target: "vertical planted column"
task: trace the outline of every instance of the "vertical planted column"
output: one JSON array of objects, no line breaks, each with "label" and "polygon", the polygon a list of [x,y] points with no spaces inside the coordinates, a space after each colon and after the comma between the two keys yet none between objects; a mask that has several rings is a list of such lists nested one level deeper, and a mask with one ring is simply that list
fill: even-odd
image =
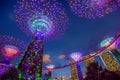
[{"label": "vertical planted column", "polygon": [[[35,36],[33,37],[32,37],[31,41],[28,46],[28,47],[25,52],[25,54],[22,59],[19,65],[18,64],[18,69],[21,70],[23,71],[21,72],[28,73],[29,73],[29,75],[33,76],[33,75],[35,71],[33,71],[37,69],[35,69],[36,65],[40,65],[38,64],[42,65],[42,56],[41,57],[39,55],[43,55],[44,41],[44,39],[42,38],[40,38],[36,36]],[[41,58],[36,58],[36,56],[37,56]]]},{"label": "vertical planted column", "polygon": [[39,50],[37,55],[36,56],[34,60],[37,66],[35,66],[35,70],[34,70],[36,78],[36,80],[40,80],[40,79],[42,76],[42,71],[43,59],[43,53],[44,45],[44,41],[42,41],[41,44],[41,46]]}]

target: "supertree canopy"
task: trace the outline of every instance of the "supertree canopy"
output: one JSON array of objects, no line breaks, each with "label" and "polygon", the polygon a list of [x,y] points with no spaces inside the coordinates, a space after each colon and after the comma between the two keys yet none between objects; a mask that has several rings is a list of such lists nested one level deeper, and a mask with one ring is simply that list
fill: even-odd
[{"label": "supertree canopy", "polygon": [[100,44],[101,47],[105,47],[108,46],[113,39],[113,37],[109,37],[111,38],[104,39]]},{"label": "supertree canopy", "polygon": [[120,8],[120,0],[117,0],[117,3]]},{"label": "supertree canopy", "polygon": [[3,54],[4,52],[3,56],[12,58],[13,57],[18,54],[19,50],[19,49],[14,46],[8,45],[4,46],[4,47],[2,51]]},{"label": "supertree canopy", "polygon": [[80,52],[75,52],[70,55],[71,59],[73,59],[75,61],[80,61],[82,58],[82,56]]},{"label": "supertree canopy", "polygon": [[28,22],[30,29],[33,34],[35,34],[43,36],[50,34],[52,31],[52,22],[45,16],[39,13],[37,13],[32,17],[34,18],[31,18]]},{"label": "supertree canopy", "polygon": [[24,51],[26,46],[25,42],[21,41],[20,40],[13,37],[8,36],[4,35],[5,36],[0,35],[0,51],[1,51],[4,58],[5,61],[6,59],[6,61],[13,58],[13,57],[17,55],[21,55]]},{"label": "supertree canopy", "polygon": [[112,37],[108,37],[110,38],[107,38],[102,41],[101,40],[100,47],[107,47],[109,44],[110,46],[107,48],[112,49],[113,49],[117,48],[120,42],[120,39],[118,39],[111,45],[110,45],[113,40],[115,39]]},{"label": "supertree canopy", "polygon": [[80,17],[88,18],[93,19],[97,17],[101,17],[111,12],[117,8],[116,1],[114,0],[68,0],[71,10]]},{"label": "supertree canopy", "polygon": [[16,20],[20,26],[23,31],[29,34],[43,36],[46,38],[56,37],[57,35],[61,34],[65,31],[66,27],[66,26],[68,19],[65,13],[65,10],[63,9],[61,4],[57,2],[55,1],[57,0],[26,0],[28,1],[24,0],[19,0],[21,1],[18,1],[16,6],[15,7],[14,13],[15,13]]}]

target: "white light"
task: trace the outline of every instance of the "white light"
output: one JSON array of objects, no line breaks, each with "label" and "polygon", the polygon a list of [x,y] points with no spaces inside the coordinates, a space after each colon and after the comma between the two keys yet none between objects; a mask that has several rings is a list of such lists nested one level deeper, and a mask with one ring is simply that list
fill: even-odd
[{"label": "white light", "polygon": [[55,66],[53,65],[47,65],[46,69],[47,68],[50,72],[51,71],[53,70]]},{"label": "white light", "polygon": [[70,57],[75,61],[77,61],[82,60],[82,56],[80,52],[75,52],[71,54]]}]

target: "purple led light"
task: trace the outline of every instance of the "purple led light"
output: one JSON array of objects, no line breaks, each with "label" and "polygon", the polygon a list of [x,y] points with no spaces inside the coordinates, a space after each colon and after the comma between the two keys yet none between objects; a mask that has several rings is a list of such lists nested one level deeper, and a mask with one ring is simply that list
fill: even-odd
[{"label": "purple led light", "polygon": [[117,8],[116,1],[114,0],[68,0],[71,10],[80,17],[82,17],[92,19],[99,17],[103,17],[104,15],[108,14]]},{"label": "purple led light", "polygon": [[[23,31],[29,34],[33,35],[37,35],[42,36],[46,38],[55,38],[61,34],[63,34],[63,33],[66,29],[67,24],[68,20],[67,16],[64,9],[62,8],[62,4],[59,3],[55,0],[26,0],[28,1],[24,0],[22,0],[17,2],[17,5],[15,5],[15,9],[14,11],[17,23],[18,23]],[[37,17],[36,15],[37,12]]]},{"label": "purple led light", "polygon": [[73,61],[78,61],[82,59],[82,56],[80,52],[75,52],[70,55],[71,59],[75,60]]}]

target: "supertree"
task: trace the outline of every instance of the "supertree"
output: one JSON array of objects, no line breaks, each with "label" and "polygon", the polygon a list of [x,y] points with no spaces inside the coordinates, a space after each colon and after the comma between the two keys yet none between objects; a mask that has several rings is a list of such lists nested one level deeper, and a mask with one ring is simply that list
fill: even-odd
[{"label": "supertree", "polygon": [[55,66],[51,64],[49,65],[47,65],[46,68],[48,71],[48,78],[51,79],[52,79],[52,73],[51,73],[53,70]]},{"label": "supertree", "polygon": [[2,58],[1,63],[9,64],[12,58],[14,58],[16,56],[23,54],[23,53],[25,50],[26,45],[25,42],[10,36],[4,35],[0,35],[0,52],[2,53],[3,59]]},{"label": "supertree", "polygon": [[[55,0],[30,0],[24,1],[26,0],[19,0],[15,6],[15,10],[14,11],[16,19],[17,22],[23,31],[33,36],[32,37],[32,38],[23,58],[18,66],[19,69],[34,77],[36,73],[37,75],[37,79],[39,79],[42,75],[42,59],[43,55],[44,41],[47,40],[56,38],[62,34],[66,29],[66,27],[68,19],[66,13],[65,15],[65,11],[62,7],[62,4],[59,3]],[[38,66],[35,66],[36,65]]]},{"label": "supertree", "polygon": [[88,18],[93,19],[99,17],[101,17],[111,12],[117,8],[116,1],[114,0],[67,0],[69,3],[69,5],[72,11],[80,17]]},{"label": "supertree", "polygon": [[[76,73],[79,80],[83,80],[83,76],[81,71],[81,67],[80,66],[79,61],[82,60],[82,56],[80,52],[73,52],[70,56],[73,61],[76,62],[77,62],[76,65],[76,69],[77,73]],[[77,79],[75,78],[74,78],[75,80]],[[71,68],[71,70],[72,70],[72,69]],[[75,75],[75,74],[74,73],[74,75]]]}]

